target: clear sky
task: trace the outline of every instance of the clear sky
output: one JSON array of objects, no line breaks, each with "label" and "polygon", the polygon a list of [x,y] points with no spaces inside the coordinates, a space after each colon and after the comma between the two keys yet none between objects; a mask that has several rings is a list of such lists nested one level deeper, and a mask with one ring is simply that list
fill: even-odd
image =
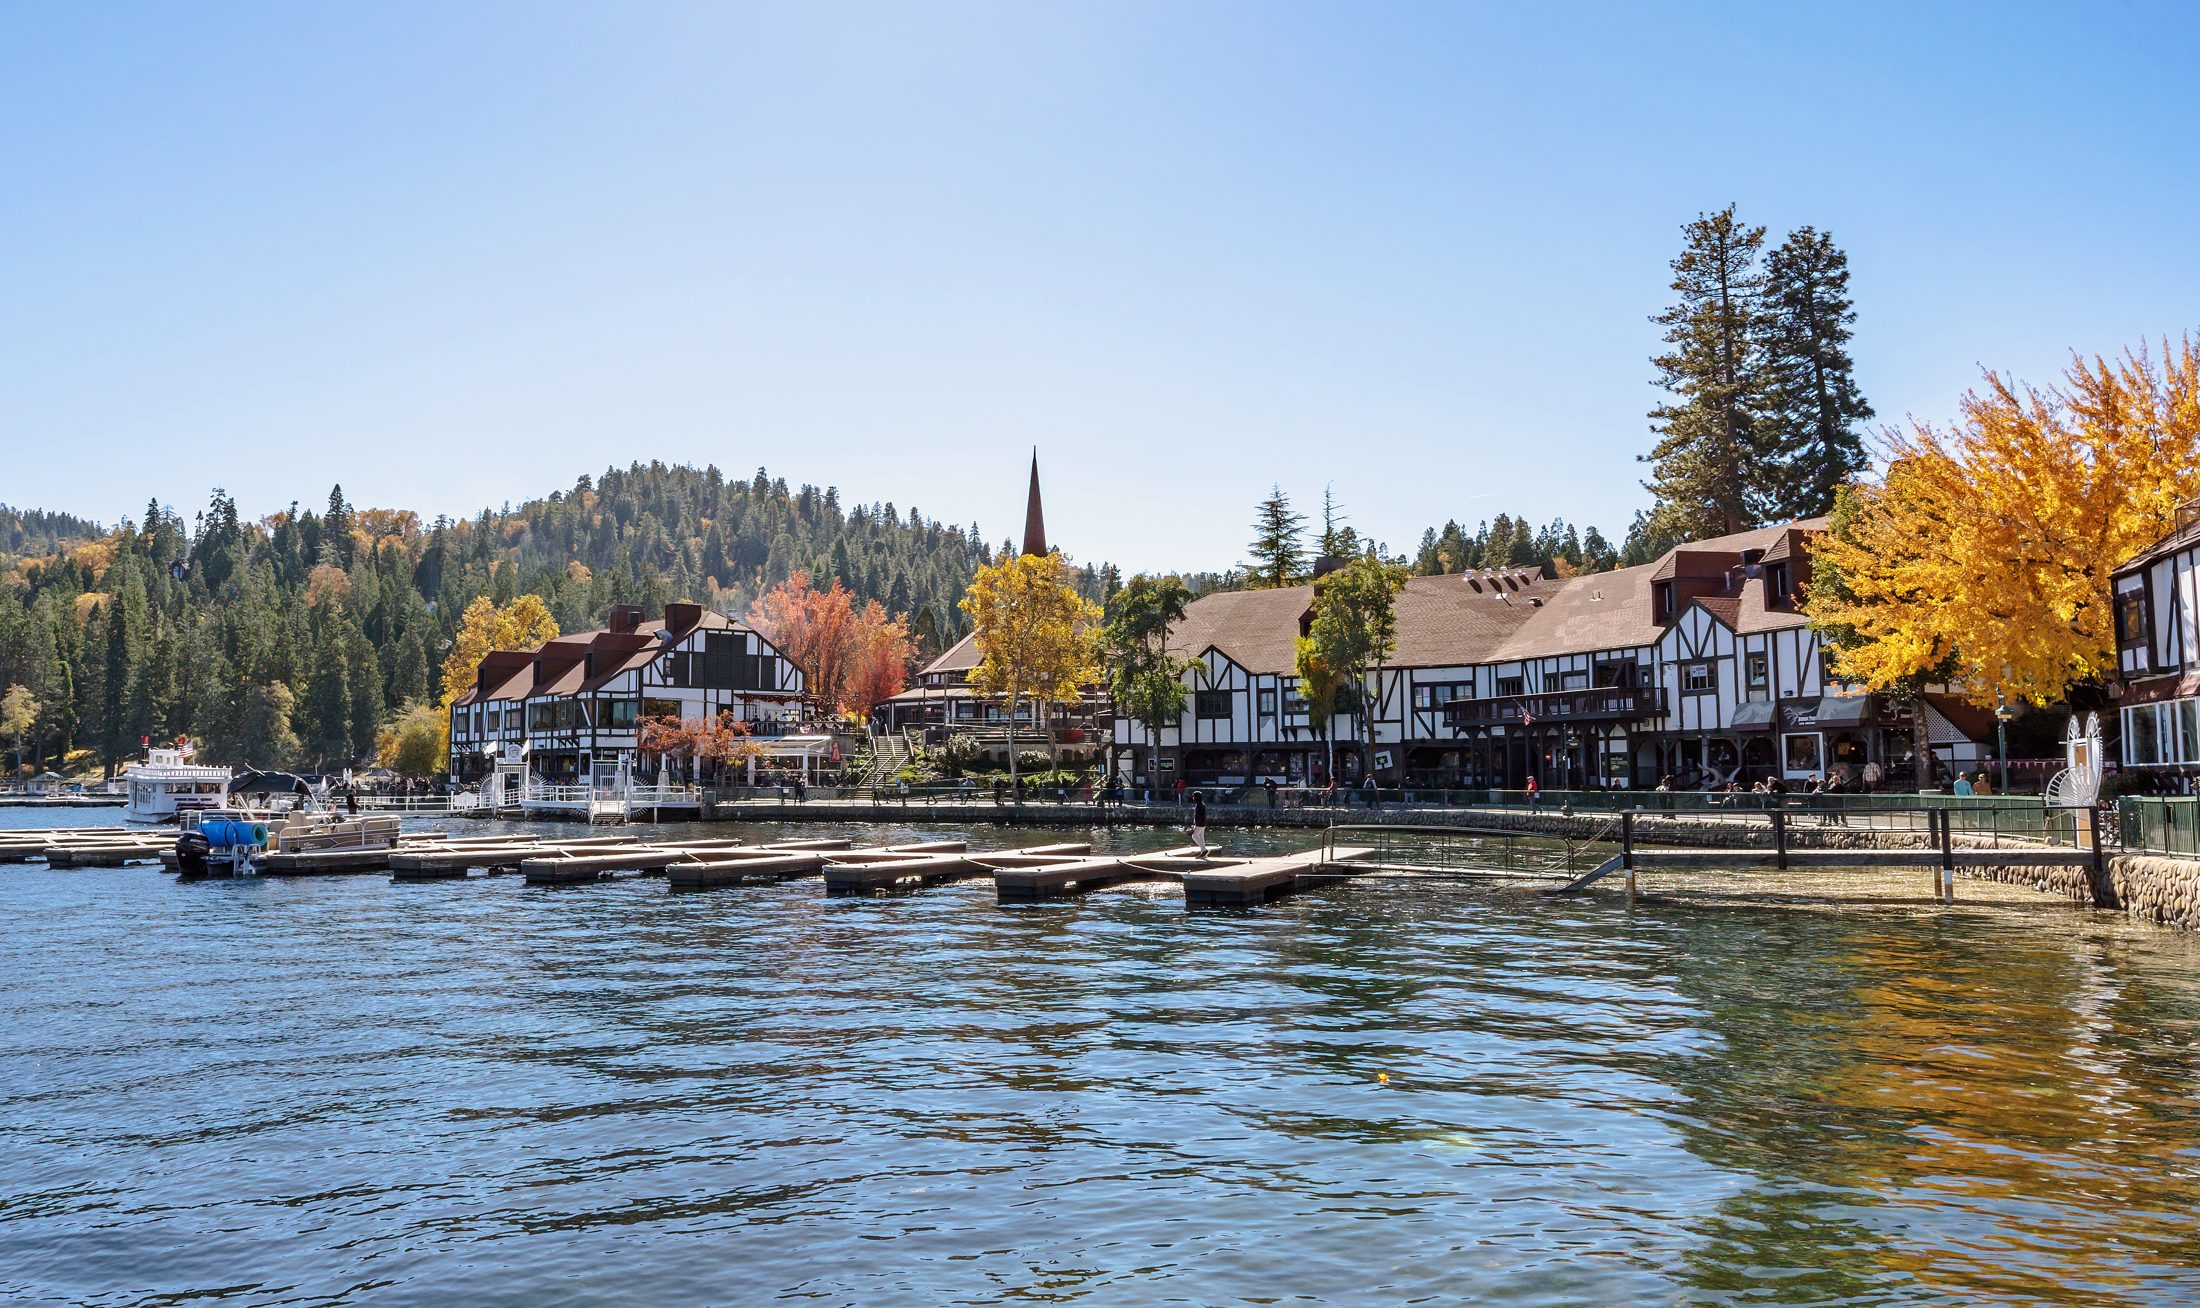
[{"label": "clear sky", "polygon": [[1778,237],[1806,222],[1829,230],[1852,257],[1860,382],[1884,418],[1945,418],[1982,365],[2046,379],[2068,356],[2200,328],[2200,5],[2129,5],[1093,5],[62,4],[0,6],[0,501],[119,518],[155,496],[191,514],[220,483],[256,515],[343,484],[355,503],[457,513],[535,496],[633,458],[757,468],[1011,535],[1019,523],[1026,451],[1040,447],[1051,536],[1073,555],[1139,566],[1223,567],[1241,558],[1252,505],[1275,481],[1311,510],[1328,482],[1361,530],[1408,548],[1426,525],[1508,511],[1621,529],[1638,506],[1656,327],[1682,222],[1731,201]]}]

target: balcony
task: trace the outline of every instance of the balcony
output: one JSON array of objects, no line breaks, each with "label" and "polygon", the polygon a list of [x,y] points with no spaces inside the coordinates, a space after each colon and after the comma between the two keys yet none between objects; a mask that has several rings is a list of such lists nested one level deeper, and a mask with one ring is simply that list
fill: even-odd
[{"label": "balcony", "polygon": [[1659,716],[1665,712],[1665,692],[1656,686],[1598,688],[1536,693],[1480,699],[1457,699],[1444,707],[1445,723],[1456,731],[1497,726],[1516,727],[1531,719],[1534,725],[1565,723],[1623,721]]}]

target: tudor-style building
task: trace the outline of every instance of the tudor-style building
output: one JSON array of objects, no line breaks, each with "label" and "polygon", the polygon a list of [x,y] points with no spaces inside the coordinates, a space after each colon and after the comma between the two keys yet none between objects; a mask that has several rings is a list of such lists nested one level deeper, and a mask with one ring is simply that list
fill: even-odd
[{"label": "tudor-style building", "polygon": [[2119,669],[2124,688],[2119,704],[2121,765],[2164,777],[2185,778],[2200,775],[2200,500],[2180,505],[2174,529],[2161,540],[2117,567],[2111,577]]},{"label": "tudor-style building", "polygon": [[[1820,642],[1796,603],[1809,577],[1808,540],[1824,523],[1813,519],[1682,545],[1650,564],[1563,580],[1514,569],[1412,578],[1397,600],[1398,648],[1375,680],[1373,771],[1387,783],[1517,787],[1533,776],[1545,787],[1648,787],[1667,775],[1686,786],[1778,776],[1794,781],[1875,761],[1892,772],[1907,768],[1914,726],[1904,710],[1830,681]],[[1160,750],[1161,773],[1203,783],[1323,784],[1332,773],[1345,785],[1364,778],[1363,725],[1350,695],[1325,738],[1298,695],[1294,647],[1312,619],[1313,586],[1213,594],[1197,601],[1170,639],[1173,651],[1195,662],[1186,714],[1151,742],[1141,724],[1118,720],[1114,735],[1122,763],[1143,777],[1149,750]],[[1950,719],[1961,710],[1951,701],[1925,710],[1941,757],[1977,757],[1977,727]]]},{"label": "tudor-style building", "polygon": [[747,625],[694,604],[667,604],[663,619],[646,621],[639,606],[613,606],[604,629],[559,636],[534,651],[491,651],[478,666],[475,687],[453,701],[450,726],[450,771],[454,782],[473,782],[502,774],[514,794],[526,779],[555,786],[582,786],[620,772],[637,773],[641,721],[654,716],[701,722],[728,713],[758,735],[775,735],[797,718],[803,687],[802,674],[775,646]]}]

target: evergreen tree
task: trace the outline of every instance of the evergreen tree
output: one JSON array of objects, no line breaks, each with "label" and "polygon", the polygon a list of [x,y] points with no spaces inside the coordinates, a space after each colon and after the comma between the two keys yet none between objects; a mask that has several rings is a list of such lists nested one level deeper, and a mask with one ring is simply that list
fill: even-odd
[{"label": "evergreen tree", "polygon": [[341,630],[341,613],[326,615],[319,621],[307,681],[307,693],[293,716],[307,756],[322,770],[343,765],[352,742],[351,714],[353,705],[347,644]]},{"label": "evergreen tree", "polygon": [[1838,488],[1869,466],[1858,425],[1875,416],[1856,385],[1846,347],[1856,315],[1848,294],[1847,257],[1826,234],[1807,226],[1792,233],[1767,259],[1765,301],[1766,439],[1769,455],[1758,498],[1761,515],[1774,522],[1829,513]]},{"label": "evergreen tree", "polygon": [[1648,457],[1654,471],[1645,486],[1655,498],[1652,517],[1661,533],[1682,538],[1704,538],[1741,531],[1756,522],[1752,493],[1762,444],[1758,426],[1762,384],[1758,363],[1765,277],[1757,262],[1765,229],[1740,224],[1731,206],[1686,224],[1684,251],[1672,264],[1677,302],[1652,320],[1664,326],[1670,351],[1653,359],[1661,384],[1673,397],[1650,412],[1659,439]]},{"label": "evergreen tree", "polygon": [[1272,486],[1271,495],[1258,505],[1254,526],[1256,535],[1250,547],[1251,561],[1243,565],[1253,588],[1275,588],[1296,584],[1303,573],[1305,561],[1302,538],[1306,521],[1304,515],[1294,512],[1280,486]]},{"label": "evergreen tree", "polygon": [[1341,505],[1336,503],[1330,486],[1324,485],[1321,534],[1318,544],[1319,553],[1323,556],[1336,559],[1348,559],[1360,552],[1356,530],[1346,524]]}]

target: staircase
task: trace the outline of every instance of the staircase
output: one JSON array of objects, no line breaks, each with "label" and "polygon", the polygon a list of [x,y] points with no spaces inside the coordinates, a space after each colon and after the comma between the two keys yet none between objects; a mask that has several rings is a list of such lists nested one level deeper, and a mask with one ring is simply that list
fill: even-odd
[{"label": "staircase", "polygon": [[912,752],[907,741],[900,733],[878,733],[871,737],[872,747],[871,762],[860,779],[860,784],[874,788],[886,785],[911,760]]}]

